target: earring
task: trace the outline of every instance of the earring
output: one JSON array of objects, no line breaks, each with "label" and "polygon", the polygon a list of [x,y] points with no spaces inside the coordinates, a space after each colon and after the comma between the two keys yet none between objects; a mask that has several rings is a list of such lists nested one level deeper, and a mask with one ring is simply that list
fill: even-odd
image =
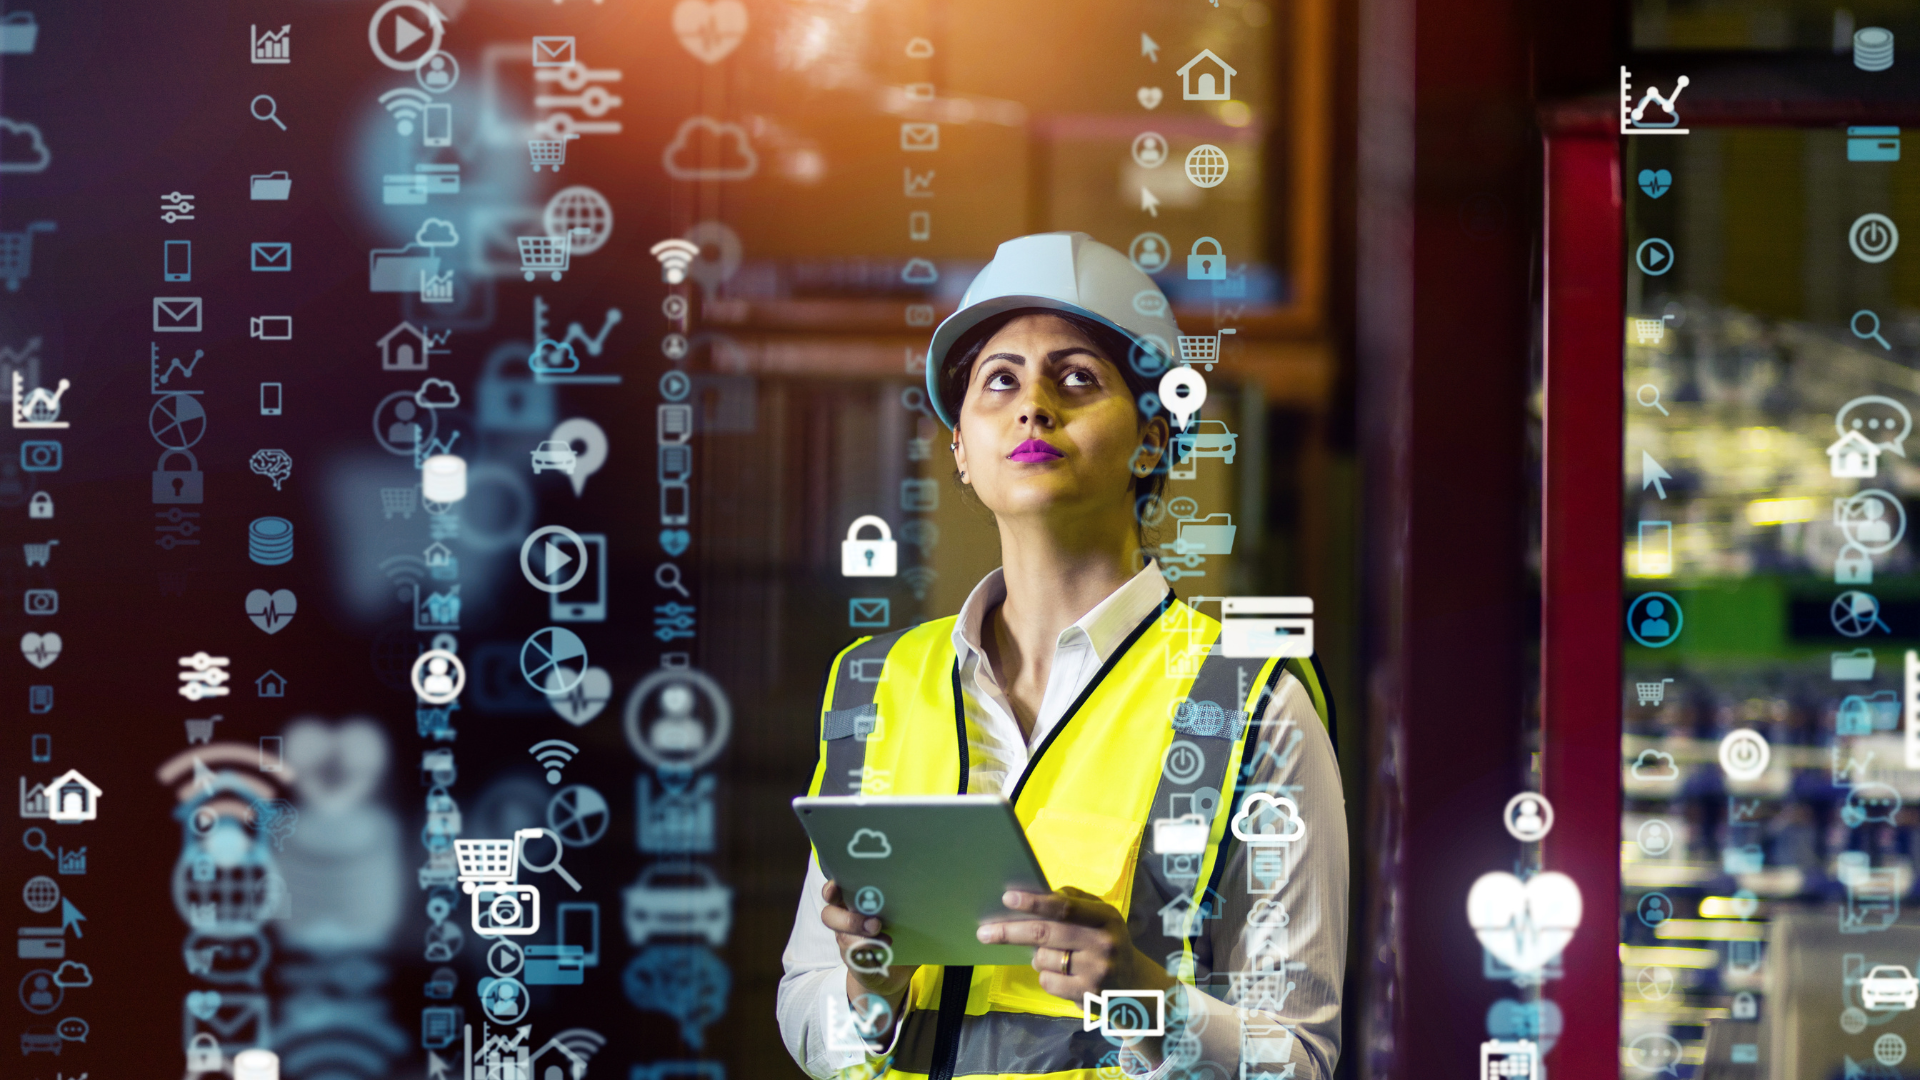
[{"label": "earring", "polygon": [[949,446],[950,451],[957,451],[958,446],[957,441],[951,442]]}]

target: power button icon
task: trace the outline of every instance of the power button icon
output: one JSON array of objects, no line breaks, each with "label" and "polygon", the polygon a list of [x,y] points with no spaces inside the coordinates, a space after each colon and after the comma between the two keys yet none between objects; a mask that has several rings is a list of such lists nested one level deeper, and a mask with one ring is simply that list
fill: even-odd
[{"label": "power button icon", "polygon": [[1864,262],[1873,263],[1885,262],[1897,249],[1899,238],[1897,227],[1886,215],[1870,213],[1859,217],[1853,222],[1849,232],[1849,244],[1853,254]]}]

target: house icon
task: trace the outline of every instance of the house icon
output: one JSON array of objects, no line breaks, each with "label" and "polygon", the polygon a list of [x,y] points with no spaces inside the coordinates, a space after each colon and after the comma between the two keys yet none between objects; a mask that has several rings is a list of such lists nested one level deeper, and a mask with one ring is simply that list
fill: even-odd
[{"label": "house icon", "polygon": [[98,802],[102,789],[87,779],[77,770],[69,770],[48,783],[47,790],[49,803],[47,816],[56,823],[74,823],[96,819],[98,814]]},{"label": "house icon", "polygon": [[1877,460],[1883,449],[1856,430],[1849,430],[1837,441],[1825,450],[1829,457],[1831,476],[1838,478],[1873,478],[1877,472]]},{"label": "house icon", "polygon": [[[1182,81],[1182,95],[1184,100],[1222,101],[1231,99],[1231,77],[1238,72],[1209,50],[1205,49],[1179,69],[1178,73]],[[1190,70],[1206,61],[1220,69],[1217,88],[1215,72],[1203,69],[1190,76]]]},{"label": "house icon", "polygon": [[382,370],[389,371],[427,371],[432,342],[424,330],[404,321],[378,339]]},{"label": "house icon", "polygon": [[1180,894],[1158,910],[1162,923],[1162,935],[1169,938],[1198,937],[1201,933],[1205,919],[1220,918],[1222,902],[1218,894],[1209,888],[1203,900],[1196,904],[1191,894]]},{"label": "house icon", "polygon": [[288,680],[281,676],[270,668],[266,673],[256,678],[255,683],[257,696],[263,698],[284,698]]},{"label": "house icon", "polygon": [[[548,1041],[530,1060],[531,1071],[525,1075],[545,1080],[583,1080],[587,1070],[587,1060],[563,1043],[557,1037]],[[547,1063],[543,1068],[541,1061],[547,1059]]]}]

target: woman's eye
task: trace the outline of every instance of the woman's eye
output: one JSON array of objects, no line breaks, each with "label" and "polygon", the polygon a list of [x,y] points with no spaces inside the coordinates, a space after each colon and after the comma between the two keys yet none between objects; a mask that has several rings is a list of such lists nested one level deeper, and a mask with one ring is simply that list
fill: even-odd
[{"label": "woman's eye", "polygon": [[989,376],[986,382],[986,388],[990,390],[1010,390],[1016,388],[1017,384],[1009,372],[998,372]]},{"label": "woman's eye", "polygon": [[1091,373],[1084,370],[1077,369],[1067,373],[1062,380],[1062,384],[1066,386],[1088,386],[1095,385],[1095,381]]}]

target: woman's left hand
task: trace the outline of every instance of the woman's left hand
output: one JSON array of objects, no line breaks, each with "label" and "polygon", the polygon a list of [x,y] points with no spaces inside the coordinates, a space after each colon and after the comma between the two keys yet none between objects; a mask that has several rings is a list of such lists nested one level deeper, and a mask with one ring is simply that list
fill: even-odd
[{"label": "woman's left hand", "polygon": [[1124,918],[1115,908],[1083,890],[1068,887],[1053,893],[1008,892],[1002,897],[1004,905],[1029,917],[985,924],[977,932],[982,943],[1034,946],[1033,966],[1039,973],[1040,986],[1050,994],[1080,1004],[1084,994],[1110,989],[1165,990],[1176,982],[1161,966],[1135,949]]}]

